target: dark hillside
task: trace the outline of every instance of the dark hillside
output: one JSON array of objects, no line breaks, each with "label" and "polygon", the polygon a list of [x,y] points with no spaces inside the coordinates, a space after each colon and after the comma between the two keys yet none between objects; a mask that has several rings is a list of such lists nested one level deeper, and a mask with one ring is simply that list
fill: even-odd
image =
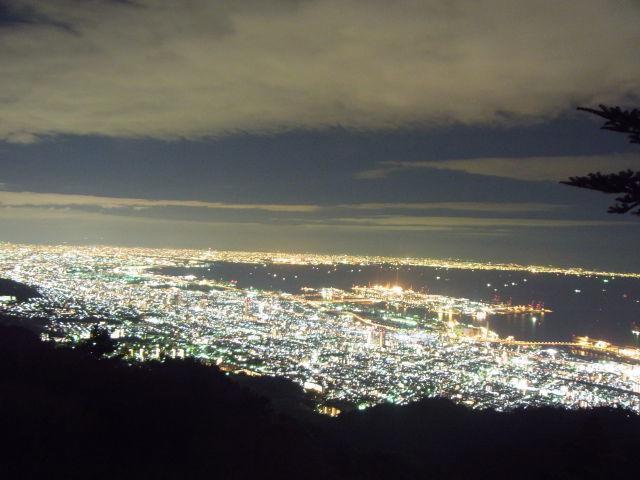
[{"label": "dark hillside", "polygon": [[612,409],[573,411],[551,408],[536,408],[505,413],[473,411],[445,400],[431,400],[427,399],[404,407],[382,405],[363,412],[354,412],[342,417],[337,432],[337,438],[346,438],[352,447],[369,456],[372,463],[378,463],[381,469],[385,467],[384,457],[393,457],[410,472],[415,471],[432,472],[436,478],[483,479],[509,478],[526,479],[555,478],[560,479],[577,478],[586,479],[619,478],[625,473],[636,470],[637,447],[640,440],[640,418],[625,411]]},{"label": "dark hillside", "polygon": [[635,469],[640,433],[640,418],[620,410],[600,410],[573,412],[550,409],[523,410],[507,414],[473,411],[444,400],[427,400],[403,407],[384,405],[332,419],[312,414],[298,388],[283,380],[241,379],[240,383],[213,368],[188,360],[130,366],[120,360],[98,360],[85,353],[41,343],[35,335],[20,327],[0,327],[0,478],[118,478],[153,479],[197,478],[364,479],[457,478],[461,479],[540,478],[577,479],[616,478]]},{"label": "dark hillside", "polygon": [[282,476],[289,478],[327,478],[333,475],[314,438],[291,420],[271,414],[266,401],[237,386],[219,371],[190,361],[172,362],[131,367],[117,360],[96,360],[74,350],[56,349],[40,342],[28,331],[15,327],[2,327],[0,331],[0,432],[3,447],[0,454],[0,478],[253,478],[257,475]]},{"label": "dark hillside", "polygon": [[24,284],[8,279],[0,278],[0,296],[15,296],[17,301],[24,301],[33,298],[37,298],[41,296],[39,292],[34,288]]}]

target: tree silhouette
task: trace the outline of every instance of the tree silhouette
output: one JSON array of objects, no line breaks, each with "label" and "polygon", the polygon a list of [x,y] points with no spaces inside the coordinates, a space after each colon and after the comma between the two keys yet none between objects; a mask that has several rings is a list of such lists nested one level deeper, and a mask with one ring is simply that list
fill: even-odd
[{"label": "tree silhouette", "polygon": [[113,353],[116,348],[116,342],[111,337],[109,331],[105,328],[97,324],[94,324],[91,329],[89,338],[81,342],[78,347],[80,350],[92,355],[99,357]]},{"label": "tree silhouette", "polygon": [[[598,172],[589,174],[585,176],[570,177],[568,181],[563,181],[559,183],[572,186],[594,190],[609,194],[619,194],[613,205],[609,207],[608,212],[622,214],[629,212],[640,217],[640,193],[640,171],[626,170],[616,173],[605,174]],[[619,107],[610,107],[600,104],[598,109],[579,107],[578,109],[598,116],[606,120],[601,129],[622,133],[627,135],[631,143],[640,143],[640,110],[636,109],[630,110],[624,110]]]},{"label": "tree silhouette", "polygon": [[577,110],[588,112],[605,119],[606,121],[601,129],[627,134],[631,143],[640,143],[640,110],[636,109],[630,110],[623,110],[619,107],[608,107],[604,105],[599,105],[599,110],[590,108],[578,107]]}]

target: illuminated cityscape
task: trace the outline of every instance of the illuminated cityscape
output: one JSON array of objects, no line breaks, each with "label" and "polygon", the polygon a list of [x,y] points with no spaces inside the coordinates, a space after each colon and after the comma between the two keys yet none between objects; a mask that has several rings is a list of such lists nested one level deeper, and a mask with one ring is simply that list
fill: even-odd
[{"label": "illuminated cityscape", "polygon": [[[18,303],[9,297],[0,299],[0,308],[6,314],[20,315],[41,328],[43,339],[71,345],[89,336],[91,327],[99,322],[118,343],[119,353],[131,361],[161,360],[168,357],[193,357],[230,371],[290,378],[316,397],[324,409],[348,404],[362,408],[382,402],[405,403],[428,397],[446,397],[475,408],[505,410],[522,406],[559,405],[570,408],[609,405],[640,411],[640,350],[585,338],[548,342],[524,341],[499,335],[491,330],[487,318],[525,312],[535,321],[551,311],[541,305],[515,305],[424,293],[395,285],[355,285],[350,289],[304,287],[297,293],[237,286],[235,282],[213,280],[194,275],[171,275],[162,273],[165,268],[202,268],[216,261],[259,265],[304,263],[315,265],[382,263],[388,260],[378,258],[102,247],[41,246],[2,244],[0,250],[0,276],[35,286],[43,296]],[[454,262],[455,268],[482,269],[482,265]],[[566,270],[567,275],[586,274],[578,270]]]},{"label": "illuminated cityscape", "polygon": [[640,1],[474,0],[259,0],[49,0],[0,0],[0,105],[0,479],[69,479],[388,480],[615,479],[636,476],[640,430],[640,113]]}]

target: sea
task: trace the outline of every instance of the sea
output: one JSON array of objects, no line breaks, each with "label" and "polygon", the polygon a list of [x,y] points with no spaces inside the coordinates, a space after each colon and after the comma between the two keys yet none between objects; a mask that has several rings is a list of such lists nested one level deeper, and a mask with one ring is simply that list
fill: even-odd
[{"label": "sea", "polygon": [[640,279],[630,278],[540,273],[509,270],[480,270],[409,266],[397,266],[389,264],[352,265],[346,264],[320,265],[261,264],[226,262],[214,262],[202,267],[169,267],[160,269],[162,273],[172,275],[193,275],[199,278],[225,282],[234,282],[238,288],[252,288],[279,292],[300,293],[302,288],[320,288],[331,287],[347,290],[355,286],[400,286],[405,289],[478,301],[508,303],[515,305],[539,305],[552,311],[544,314],[522,314],[492,315],[487,319],[489,328],[503,337],[512,336],[517,340],[538,341],[570,341],[576,336],[586,336],[620,345],[640,347]]}]

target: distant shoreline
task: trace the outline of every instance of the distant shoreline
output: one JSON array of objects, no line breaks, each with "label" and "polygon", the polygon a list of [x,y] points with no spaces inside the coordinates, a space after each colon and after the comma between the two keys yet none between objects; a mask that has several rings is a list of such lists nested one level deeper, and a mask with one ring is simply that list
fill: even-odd
[{"label": "distant shoreline", "polygon": [[155,252],[162,252],[162,256],[178,257],[189,256],[189,260],[207,262],[228,260],[233,256],[235,263],[241,259],[242,263],[267,263],[299,265],[326,265],[339,264],[370,265],[383,264],[403,266],[417,266],[449,269],[470,270],[524,271],[533,274],[541,273],[562,275],[607,277],[612,278],[640,278],[640,272],[630,272],[610,271],[580,267],[564,267],[549,265],[531,265],[503,262],[485,262],[455,259],[440,259],[425,257],[399,257],[376,255],[327,254],[305,253],[291,253],[280,251],[260,251],[170,248],[121,246],[96,244],[92,245],[72,244],[43,244],[0,242],[0,248],[13,247],[17,248],[24,247],[95,249],[128,249],[138,252],[147,252],[151,255]]}]

